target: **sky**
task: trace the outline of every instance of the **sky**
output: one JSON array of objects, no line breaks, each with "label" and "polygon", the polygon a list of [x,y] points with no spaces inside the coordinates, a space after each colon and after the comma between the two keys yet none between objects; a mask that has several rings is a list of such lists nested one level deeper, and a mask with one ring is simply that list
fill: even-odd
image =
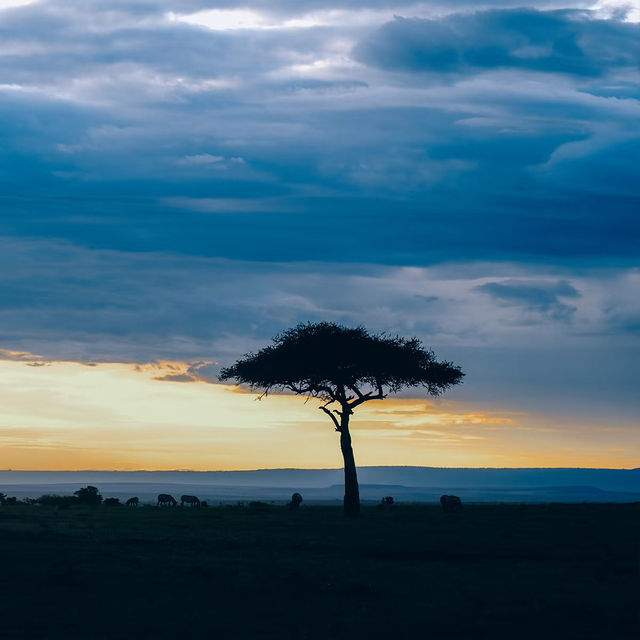
[{"label": "sky", "polygon": [[341,464],[336,434],[314,403],[287,396],[264,399],[216,381],[220,368],[267,344],[278,331],[301,322],[325,320],[418,338],[466,372],[465,383],[435,401],[415,391],[359,408],[352,427],[359,464],[638,467],[640,448],[638,379],[640,348],[640,0],[515,2],[336,0],[82,0],[0,0],[0,469],[337,467]]}]

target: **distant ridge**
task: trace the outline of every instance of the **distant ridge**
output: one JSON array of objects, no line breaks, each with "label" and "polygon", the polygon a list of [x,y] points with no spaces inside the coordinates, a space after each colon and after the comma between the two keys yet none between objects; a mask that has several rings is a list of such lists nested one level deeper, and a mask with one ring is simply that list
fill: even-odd
[{"label": "distant ridge", "polygon": [[[452,468],[405,466],[364,466],[359,468],[359,479],[362,485],[401,485],[405,487],[453,487],[501,489],[557,487],[591,487],[605,491],[640,492],[640,468],[629,469],[559,468]],[[182,484],[209,486],[246,487],[274,487],[324,488],[343,483],[342,469],[309,469],[281,468],[274,469],[238,470],[232,471],[148,470],[122,471],[89,470],[73,471],[24,470],[0,470],[0,489],[9,485],[21,485],[109,483]]]}]

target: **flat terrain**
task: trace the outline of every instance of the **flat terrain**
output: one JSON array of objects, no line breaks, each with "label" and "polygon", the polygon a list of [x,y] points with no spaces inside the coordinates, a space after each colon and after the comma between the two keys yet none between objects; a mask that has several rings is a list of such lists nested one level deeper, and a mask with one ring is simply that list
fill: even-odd
[{"label": "flat terrain", "polygon": [[639,602],[640,505],[632,504],[467,506],[462,513],[445,515],[435,506],[399,506],[385,511],[366,507],[359,521],[344,520],[335,507],[308,507],[292,513],[283,507],[210,507],[205,509],[100,507],[60,509],[21,505],[0,507],[0,636],[4,639],[36,639],[241,638],[323,639],[362,638],[516,638],[637,639]]}]

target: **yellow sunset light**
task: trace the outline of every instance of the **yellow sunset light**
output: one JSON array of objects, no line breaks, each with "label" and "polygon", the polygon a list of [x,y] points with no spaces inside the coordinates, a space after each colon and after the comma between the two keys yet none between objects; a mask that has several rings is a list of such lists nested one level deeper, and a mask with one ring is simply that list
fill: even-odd
[{"label": "yellow sunset light", "polygon": [[[318,402],[290,395],[271,395],[265,400],[234,386],[197,381],[184,382],[190,363],[168,362],[141,364],[108,363],[89,365],[73,362],[42,362],[26,353],[4,353],[13,360],[0,360],[0,467],[17,469],[146,468],[235,469],[281,467],[341,467],[337,436],[328,419],[317,410]],[[471,407],[462,402],[401,398],[389,398],[358,409],[353,422],[357,462],[361,465],[495,466],[631,466],[638,453],[627,446],[616,446],[616,431],[570,425],[556,429],[534,417],[503,410]],[[620,443],[628,443],[628,434],[620,431]]]}]

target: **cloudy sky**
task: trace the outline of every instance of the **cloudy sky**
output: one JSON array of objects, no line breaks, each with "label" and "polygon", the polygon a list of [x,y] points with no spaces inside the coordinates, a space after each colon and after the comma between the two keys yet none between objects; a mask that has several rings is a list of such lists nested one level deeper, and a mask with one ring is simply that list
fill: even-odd
[{"label": "cloudy sky", "polygon": [[289,397],[254,403],[251,396],[213,382],[220,367],[265,344],[278,331],[301,321],[329,320],[422,338],[439,356],[455,361],[468,373],[464,384],[441,401],[427,403],[416,394],[368,409],[355,428],[359,463],[485,466],[636,466],[640,455],[638,379],[640,351],[640,1],[543,1],[528,8],[512,0],[409,2],[386,0],[82,0],[0,0],[0,466],[18,468],[247,468],[265,466],[338,466],[340,454],[328,421]]}]

